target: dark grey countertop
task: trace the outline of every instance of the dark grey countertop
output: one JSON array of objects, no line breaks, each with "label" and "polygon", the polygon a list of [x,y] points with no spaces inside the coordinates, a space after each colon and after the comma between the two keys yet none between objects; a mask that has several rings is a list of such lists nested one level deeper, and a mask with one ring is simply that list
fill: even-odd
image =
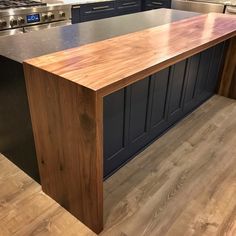
[{"label": "dark grey countertop", "polygon": [[158,26],[198,15],[198,13],[166,9],[157,9],[159,10],[154,10],[110,18],[82,23],[61,27],[57,27],[45,30],[37,31],[29,33],[4,37],[0,37],[0,55],[22,63],[24,60],[59,51],[107,39],[117,36],[143,30],[149,28]]}]

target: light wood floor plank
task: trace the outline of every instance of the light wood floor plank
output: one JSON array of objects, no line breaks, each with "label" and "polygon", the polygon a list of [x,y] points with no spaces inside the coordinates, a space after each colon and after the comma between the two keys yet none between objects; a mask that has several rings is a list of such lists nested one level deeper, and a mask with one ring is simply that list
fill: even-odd
[{"label": "light wood floor plank", "polygon": [[63,208],[60,206],[53,200],[42,192],[41,186],[34,181],[22,171],[0,154],[0,236],[55,236],[59,235],[72,236],[95,236],[95,234]]}]

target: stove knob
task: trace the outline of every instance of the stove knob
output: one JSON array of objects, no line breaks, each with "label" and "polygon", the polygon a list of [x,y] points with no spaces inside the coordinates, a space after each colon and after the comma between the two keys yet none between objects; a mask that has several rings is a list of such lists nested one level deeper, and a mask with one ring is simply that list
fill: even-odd
[{"label": "stove knob", "polygon": [[23,17],[19,17],[18,20],[18,24],[20,25],[25,24],[25,19]]},{"label": "stove knob", "polygon": [[51,12],[48,13],[48,18],[49,20],[53,20],[55,17],[55,15]]},{"label": "stove knob", "polygon": [[59,15],[62,19],[63,18],[66,16],[65,12],[61,11],[60,10]]},{"label": "stove knob", "polygon": [[44,21],[48,20],[48,15],[46,14],[42,14],[42,20]]},{"label": "stove knob", "polygon": [[13,18],[13,19],[10,20],[10,23],[11,27],[17,26],[17,20]]},{"label": "stove knob", "polygon": [[0,20],[0,28],[3,28],[7,26],[7,24],[6,20]]}]

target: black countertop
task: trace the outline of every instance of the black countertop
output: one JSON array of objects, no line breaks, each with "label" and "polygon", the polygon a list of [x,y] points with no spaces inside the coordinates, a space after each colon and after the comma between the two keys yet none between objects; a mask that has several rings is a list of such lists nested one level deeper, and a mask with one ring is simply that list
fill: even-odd
[{"label": "black countertop", "polygon": [[31,58],[79,46],[111,38],[117,36],[126,34],[169,23],[198,15],[200,14],[197,13],[166,9],[160,9],[121,16],[120,16],[94,21],[82,23],[61,27],[57,27],[45,30],[37,31],[29,33],[10,36],[0,38],[0,55],[21,63],[25,60]]}]

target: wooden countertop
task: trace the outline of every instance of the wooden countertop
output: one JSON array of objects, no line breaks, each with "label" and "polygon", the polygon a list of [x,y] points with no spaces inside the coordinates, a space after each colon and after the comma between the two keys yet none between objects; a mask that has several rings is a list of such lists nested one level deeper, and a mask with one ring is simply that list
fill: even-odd
[{"label": "wooden countertop", "polygon": [[71,49],[27,60],[26,63],[42,69],[96,92],[102,95],[108,94],[154,73],[170,65],[175,63],[229,38],[236,36],[236,16],[211,13],[210,14],[202,15],[164,25],[106,40],[76,48]]}]

